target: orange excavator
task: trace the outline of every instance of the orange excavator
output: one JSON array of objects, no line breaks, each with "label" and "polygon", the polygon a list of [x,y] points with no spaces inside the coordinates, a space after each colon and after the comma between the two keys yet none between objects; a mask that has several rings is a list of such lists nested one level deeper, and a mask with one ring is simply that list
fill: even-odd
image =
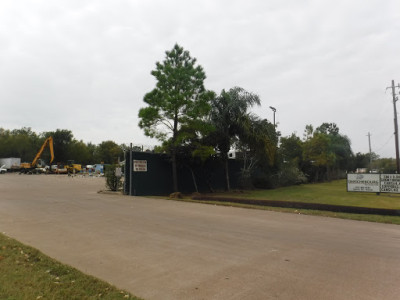
[{"label": "orange excavator", "polygon": [[50,163],[54,160],[53,138],[51,136],[46,139],[38,152],[32,162],[33,163],[21,163],[20,167],[20,171],[23,173],[31,173],[38,167],[38,163],[41,155],[47,145],[49,146],[51,158]]}]

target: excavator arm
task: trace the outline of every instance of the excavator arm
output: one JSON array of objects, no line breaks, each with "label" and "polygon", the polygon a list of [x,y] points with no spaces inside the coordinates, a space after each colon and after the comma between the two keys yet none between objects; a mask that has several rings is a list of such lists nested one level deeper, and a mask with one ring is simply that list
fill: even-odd
[{"label": "excavator arm", "polygon": [[53,139],[51,136],[49,142],[49,146],[51,157],[50,164],[53,162],[54,158],[54,152],[53,143]]},{"label": "excavator arm", "polygon": [[31,167],[35,167],[37,162],[41,155],[47,145],[49,145],[50,153],[51,157],[50,164],[54,159],[54,152],[53,143],[53,139],[50,135],[45,141],[36,155],[31,164]]}]

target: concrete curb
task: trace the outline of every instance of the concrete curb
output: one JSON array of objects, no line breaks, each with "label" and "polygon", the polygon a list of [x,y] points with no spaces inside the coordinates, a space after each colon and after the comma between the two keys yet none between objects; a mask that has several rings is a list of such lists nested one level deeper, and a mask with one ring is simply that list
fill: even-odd
[{"label": "concrete curb", "polygon": [[215,197],[209,196],[195,196],[191,199],[196,200],[223,202],[227,202],[245,204],[263,206],[279,207],[290,208],[305,209],[320,210],[336,212],[340,212],[360,214],[390,215],[391,216],[400,216],[400,210],[390,209],[384,209],[364,207],[348,206],[343,206],[326,204],[310,203],[288,201],[266,200],[257,200],[238,198]]}]

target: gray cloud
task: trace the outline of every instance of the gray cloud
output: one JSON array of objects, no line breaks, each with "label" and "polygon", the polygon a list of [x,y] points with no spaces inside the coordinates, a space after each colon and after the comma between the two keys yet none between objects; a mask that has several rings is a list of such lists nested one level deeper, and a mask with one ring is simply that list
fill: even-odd
[{"label": "gray cloud", "polygon": [[400,82],[397,58],[400,48],[400,3],[394,0],[382,1],[223,1],[163,1],[159,0],[141,1],[18,1],[4,0],[0,5],[0,102],[3,113],[1,126],[10,129],[28,126],[39,132],[60,128],[72,130],[76,138],[97,143],[109,139],[122,143],[156,144],[155,140],[147,139],[138,127],[137,111],[144,106],[143,96],[154,87],[155,82],[150,73],[156,62],[164,60],[164,53],[177,42],[190,51],[207,73],[206,87],[217,92],[237,85],[259,94],[262,100],[262,107],[255,110],[261,117],[272,119],[271,104],[277,108],[277,121],[284,136],[296,132],[301,136],[306,124],[317,126],[324,122],[336,122],[343,133],[350,137],[355,152],[368,152],[367,132],[371,132],[373,149],[383,156],[394,156],[392,103],[390,91],[384,92],[393,79]]}]

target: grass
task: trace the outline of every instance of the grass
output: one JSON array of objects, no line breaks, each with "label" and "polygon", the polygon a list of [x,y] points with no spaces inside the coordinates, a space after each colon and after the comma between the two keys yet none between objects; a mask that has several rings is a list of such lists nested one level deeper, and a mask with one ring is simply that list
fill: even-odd
[{"label": "grass", "polygon": [[236,197],[240,198],[259,199],[286,201],[290,201],[339,205],[377,208],[396,209],[400,209],[400,194],[392,194],[382,193],[378,195],[371,193],[347,192],[346,187],[346,180],[338,180],[327,183],[306,184],[295,186],[286,187],[268,190],[260,190],[246,191],[242,193],[233,193],[215,194],[215,196]]},{"label": "grass", "polygon": [[[211,196],[231,198],[236,198],[285,201],[292,201],[336,205],[366,207],[390,209],[400,209],[400,194],[390,194],[382,193],[378,195],[375,193],[365,193],[347,192],[346,187],[346,180],[338,180],[327,183],[307,184],[267,190],[238,191],[226,193],[219,193],[207,194],[207,196]],[[392,216],[365,214],[360,214],[336,212],[318,210],[287,208],[262,206],[229,202],[222,202],[206,200],[204,201],[192,200],[187,196],[183,201],[199,202],[203,203],[237,207],[259,209],[283,212],[331,217],[364,221],[395,224],[400,225],[400,216]]]},{"label": "grass", "polygon": [[85,274],[69,266],[64,265],[52,259],[35,249],[22,244],[0,233],[0,299],[5,300],[36,299],[125,299],[139,299],[124,291],[120,290],[113,286],[94,277]]}]

